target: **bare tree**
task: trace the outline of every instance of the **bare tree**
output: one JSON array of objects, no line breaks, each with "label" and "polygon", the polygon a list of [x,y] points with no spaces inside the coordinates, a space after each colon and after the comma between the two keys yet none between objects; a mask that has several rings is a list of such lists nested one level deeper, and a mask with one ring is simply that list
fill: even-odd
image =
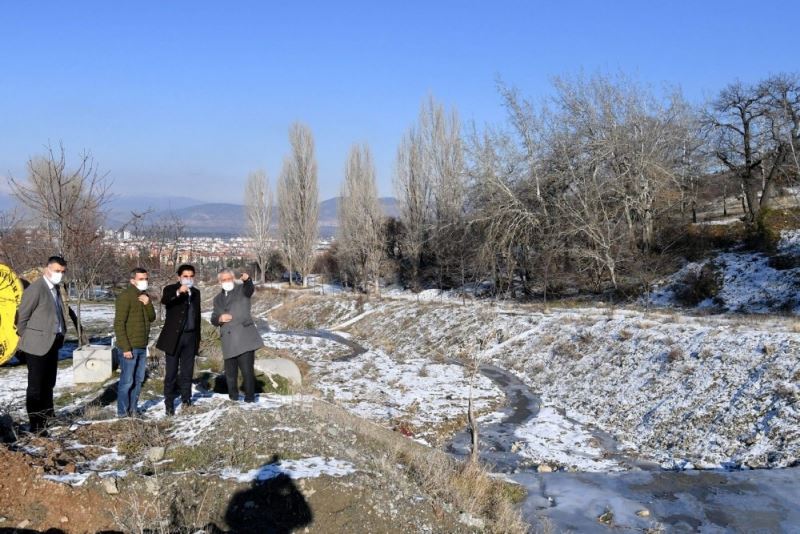
[{"label": "bare tree", "polygon": [[272,193],[266,173],[262,170],[251,173],[248,177],[245,192],[245,209],[248,231],[253,243],[253,247],[257,264],[261,274],[262,281],[266,281],[267,264],[271,250],[271,241],[270,232],[272,212]]},{"label": "bare tree", "polygon": [[754,221],[758,213],[760,204],[769,204],[770,196],[762,194],[768,190],[760,184],[758,171],[767,153],[764,128],[765,104],[767,95],[762,87],[744,85],[740,82],[736,82],[723,89],[707,110],[705,120],[707,127],[712,130],[715,154],[720,162],[739,177],[747,211],[750,221]]},{"label": "bare tree", "polygon": [[104,240],[104,208],[110,198],[109,185],[105,174],[100,174],[90,153],[86,152],[79,155],[78,162],[74,169],[68,169],[63,144],[56,149],[47,145],[45,155],[31,158],[28,162],[28,174],[26,182],[9,177],[9,184],[15,196],[39,218],[53,250],[69,260],[72,281],[76,290],[79,340],[84,342],[80,326],[81,303],[84,295],[94,287],[98,274],[111,255]]},{"label": "bare tree", "polygon": [[303,275],[303,285],[307,286],[308,278],[315,259],[315,245],[318,235],[318,222],[319,208],[317,174],[317,165],[314,150],[313,134],[308,127],[296,122],[290,127],[289,135],[291,154],[285,158],[278,184],[279,224],[282,248],[287,260],[290,274],[290,284],[293,277],[293,269],[298,268]]},{"label": "bare tree", "polygon": [[774,158],[775,162],[779,165],[785,162],[788,168],[778,171],[784,176],[793,180],[800,178],[800,122],[800,74],[794,73],[790,74],[785,73],[773,76],[762,82],[760,86],[766,95],[765,101],[767,109],[766,113],[771,137],[776,146],[776,153],[780,153],[783,159]]},{"label": "bare tree", "polygon": [[380,293],[379,279],[381,262],[384,254],[382,236],[383,218],[378,200],[374,165],[371,152],[367,145],[351,147],[348,157],[338,216],[339,224],[338,250],[340,255],[362,281],[364,290],[368,293],[370,280],[374,283],[375,293]]}]

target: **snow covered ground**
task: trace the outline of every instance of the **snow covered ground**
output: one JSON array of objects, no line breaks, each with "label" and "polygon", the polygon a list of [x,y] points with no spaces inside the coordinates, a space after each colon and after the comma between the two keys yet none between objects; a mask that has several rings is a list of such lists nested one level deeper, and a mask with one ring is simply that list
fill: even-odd
[{"label": "snow covered ground", "polygon": [[[669,307],[678,305],[677,291],[682,281],[690,275],[696,276],[706,266],[710,266],[719,277],[720,287],[716,295],[699,302],[698,308],[749,314],[782,313],[790,312],[794,314],[800,313],[800,267],[779,268],[770,256],[762,253],[745,251],[720,252],[713,257],[699,262],[691,262],[659,284],[651,294],[650,299],[654,306]],[[797,259],[800,255],[800,230],[782,231],[777,252],[784,257]]]},{"label": "snow covered ground", "polygon": [[[512,371],[542,396],[543,404],[566,410],[567,417],[586,426],[582,429],[566,422],[546,422],[552,412],[522,437],[520,449],[538,460],[573,466],[564,455],[591,457],[599,451],[581,452],[573,440],[595,426],[613,435],[625,450],[670,468],[745,466],[756,467],[793,465],[800,454],[798,396],[800,338],[790,322],[771,319],[761,322],[725,316],[692,317],[671,313],[647,313],[631,310],[594,307],[544,310],[486,302],[469,302],[466,306],[450,303],[414,303],[407,300],[384,299],[366,319],[346,327],[353,338],[372,345],[370,358],[383,365],[383,354],[398,369],[404,361],[419,365],[420,359],[439,361],[457,357],[465,340],[478,339],[485,343],[481,359]],[[352,401],[356,390],[367,416],[370,397],[386,401],[386,386],[378,380],[355,381],[349,393],[337,388],[338,396]],[[339,370],[335,364],[323,372],[347,376],[360,370],[351,363]],[[543,430],[557,430],[557,439],[539,443]],[[413,380],[414,396],[429,386],[423,381]],[[336,380],[323,381],[322,389],[333,388]],[[590,448],[592,439],[577,439]]]},{"label": "snow covered ground", "polygon": [[[462,366],[454,363],[436,363],[424,358],[397,360],[380,350],[371,350],[353,357],[348,357],[349,349],[334,341],[322,338],[269,332],[262,335],[267,347],[288,350],[296,357],[301,357],[311,368],[308,379],[322,394],[346,406],[357,415],[392,425],[402,422],[406,431],[413,433],[415,438],[430,444],[437,442],[436,427],[465,416],[471,381]],[[487,378],[477,375],[472,384],[472,392],[476,411],[487,411],[503,393]]]}]

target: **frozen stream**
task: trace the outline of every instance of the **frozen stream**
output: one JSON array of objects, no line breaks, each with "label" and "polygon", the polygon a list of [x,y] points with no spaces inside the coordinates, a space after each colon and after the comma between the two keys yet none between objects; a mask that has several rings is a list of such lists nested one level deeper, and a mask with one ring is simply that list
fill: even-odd
[{"label": "frozen stream", "polygon": [[[514,375],[496,366],[485,365],[479,370],[505,392],[507,401],[502,420],[483,426],[480,431],[482,459],[527,489],[528,495],[522,506],[524,516],[534,524],[541,515],[547,517],[558,531],[587,532],[601,530],[629,529],[640,531],[661,527],[668,532],[800,532],[800,468],[765,470],[730,471],[718,470],[668,471],[660,469],[658,465],[627,456],[617,450],[614,440],[606,434],[595,430],[591,431],[609,456],[628,469],[624,471],[591,473],[571,472],[539,473],[514,451],[515,429],[538,415],[541,399]],[[466,431],[455,436],[448,449],[459,455],[466,454],[469,436]],[[609,511],[610,524],[606,527],[597,518]]]},{"label": "frozen stream", "polygon": [[[514,446],[521,439],[514,432],[540,414],[541,398],[518,378],[500,367],[484,364],[479,371],[503,390],[506,400],[501,419],[481,425],[481,457],[488,465],[526,488],[529,494],[522,505],[523,515],[535,525],[543,516],[550,520],[556,531],[590,532],[619,530],[644,531],[660,528],[668,532],[800,532],[800,469],[729,471],[720,470],[664,471],[656,464],[628,456],[618,450],[612,436],[595,429],[588,429],[608,458],[625,470],[612,472],[568,472],[538,473],[530,460],[517,453]],[[321,337],[347,346],[352,352],[343,360],[364,353],[368,350],[352,340],[325,330],[285,331],[280,333],[302,337]],[[469,437],[467,432],[457,433],[446,449],[459,456],[466,454]],[[608,526],[597,519],[607,512]]]}]

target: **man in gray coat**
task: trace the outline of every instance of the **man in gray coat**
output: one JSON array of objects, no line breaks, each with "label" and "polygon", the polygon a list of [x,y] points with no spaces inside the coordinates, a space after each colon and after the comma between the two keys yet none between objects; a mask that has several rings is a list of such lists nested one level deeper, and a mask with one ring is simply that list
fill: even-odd
[{"label": "man in gray coat", "polygon": [[217,275],[222,290],[214,297],[211,323],[220,328],[226,380],[230,398],[235,401],[239,399],[238,382],[238,370],[242,373],[245,398],[245,402],[255,402],[255,380],[254,365],[255,351],[263,346],[263,341],[257,330],[251,314],[251,298],[254,293],[253,281],[246,272],[241,274],[241,284],[236,284],[233,270],[224,269]]},{"label": "man in gray coat", "polygon": [[26,395],[26,405],[32,433],[46,433],[46,421],[54,416],[53,391],[56,381],[59,349],[63,346],[66,332],[68,315],[75,322],[74,312],[64,304],[61,283],[66,267],[66,261],[58,256],[52,256],[48,260],[43,276],[35,281],[24,291],[17,314],[17,332],[20,337],[18,352],[26,362],[28,373],[28,379]]}]

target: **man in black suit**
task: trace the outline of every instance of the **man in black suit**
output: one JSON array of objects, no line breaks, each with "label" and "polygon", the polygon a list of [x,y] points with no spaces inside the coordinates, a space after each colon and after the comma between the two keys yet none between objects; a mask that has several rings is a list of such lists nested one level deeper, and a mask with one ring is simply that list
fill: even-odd
[{"label": "man in black suit", "polygon": [[185,264],[177,268],[178,282],[166,286],[163,290],[161,302],[166,308],[165,323],[155,346],[166,353],[166,365],[164,381],[165,406],[167,415],[174,415],[176,399],[179,393],[184,407],[191,406],[191,390],[195,356],[198,351],[201,337],[200,298],[200,291],[194,287],[195,271],[193,265]]}]

